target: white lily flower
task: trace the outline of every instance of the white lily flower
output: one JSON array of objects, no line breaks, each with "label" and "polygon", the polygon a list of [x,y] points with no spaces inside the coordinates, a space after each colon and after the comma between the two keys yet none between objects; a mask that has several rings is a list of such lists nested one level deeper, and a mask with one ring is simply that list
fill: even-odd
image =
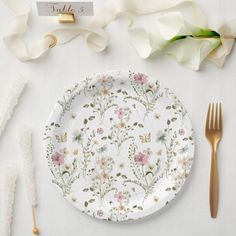
[{"label": "white lily flower", "polygon": [[190,37],[185,38],[185,39],[177,41],[170,46],[165,52],[169,55],[176,59],[177,62],[192,70],[198,70],[202,61],[216,48],[220,45],[220,38],[202,38],[204,39],[198,38],[198,39]]},{"label": "white lily flower", "polygon": [[149,57],[153,53],[159,51],[164,51],[168,55],[172,56],[179,63],[190,69],[194,70],[198,70],[201,63],[210,53],[218,47],[221,43],[219,35],[215,32],[208,29],[202,29],[196,26],[190,24],[186,22],[183,16],[180,12],[172,12],[168,13],[165,13],[158,17],[157,16],[155,22],[152,18],[153,25],[149,23],[145,28],[140,27],[138,28],[130,28],[129,33],[131,42],[137,51],[140,57],[145,58]]}]

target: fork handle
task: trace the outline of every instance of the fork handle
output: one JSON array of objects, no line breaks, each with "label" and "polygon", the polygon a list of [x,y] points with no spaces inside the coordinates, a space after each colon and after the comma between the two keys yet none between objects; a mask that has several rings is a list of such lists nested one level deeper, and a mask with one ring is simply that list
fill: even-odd
[{"label": "fork handle", "polygon": [[213,147],[212,150],[211,166],[210,183],[210,208],[211,216],[212,218],[216,218],[218,209],[219,191],[219,186],[218,173],[217,156],[216,148]]}]

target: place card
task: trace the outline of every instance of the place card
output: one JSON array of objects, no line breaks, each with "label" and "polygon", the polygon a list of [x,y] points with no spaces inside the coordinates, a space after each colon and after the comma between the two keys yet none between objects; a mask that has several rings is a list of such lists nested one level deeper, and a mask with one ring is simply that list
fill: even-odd
[{"label": "place card", "polygon": [[91,16],[94,14],[93,3],[94,2],[75,2],[65,1],[67,2],[60,1],[56,2],[54,1],[37,1],[36,3],[39,16],[56,16],[61,13],[67,13],[72,14],[78,16]]}]

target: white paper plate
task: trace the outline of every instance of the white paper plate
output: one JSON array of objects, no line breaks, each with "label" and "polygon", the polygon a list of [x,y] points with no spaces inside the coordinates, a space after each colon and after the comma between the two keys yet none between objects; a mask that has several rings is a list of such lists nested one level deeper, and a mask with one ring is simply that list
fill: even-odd
[{"label": "white paper plate", "polygon": [[110,71],[93,75],[70,89],[69,88],[55,106],[46,125],[44,143],[47,162],[50,173],[51,181],[58,187],[65,198],[76,207],[82,211],[97,218],[118,221],[138,219],[157,211],[167,204],[173,199],[184,183],[189,174],[194,156],[194,143],[192,131],[192,126],[186,111],[175,95],[169,89],[161,87],[158,81],[143,74],[129,71]]}]

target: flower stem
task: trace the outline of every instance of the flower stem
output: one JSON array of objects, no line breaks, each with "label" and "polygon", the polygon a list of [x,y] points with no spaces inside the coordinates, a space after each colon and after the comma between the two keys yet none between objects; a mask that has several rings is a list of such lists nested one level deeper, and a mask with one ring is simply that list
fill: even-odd
[{"label": "flower stem", "polygon": [[220,36],[217,32],[210,29],[199,29],[198,31],[188,35],[180,35],[174,36],[171,40],[170,38],[169,43],[172,43],[179,40],[184,39],[188,37],[197,38],[220,38]]}]

